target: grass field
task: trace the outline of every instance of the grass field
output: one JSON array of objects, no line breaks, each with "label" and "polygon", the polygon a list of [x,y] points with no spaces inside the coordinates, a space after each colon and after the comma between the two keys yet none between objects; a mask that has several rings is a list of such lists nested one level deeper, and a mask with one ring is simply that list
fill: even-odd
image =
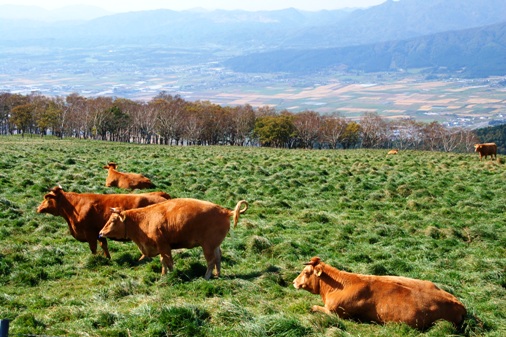
[{"label": "grass field", "polygon": [[[0,318],[10,320],[11,334],[41,334],[55,336],[481,336],[506,336],[506,217],[506,176],[504,160],[480,162],[476,154],[463,154],[407,151],[388,157],[385,150],[345,150],[321,151],[228,147],[185,147],[151,146],[43,138],[0,137]],[[36,209],[48,188],[60,184],[69,192],[125,193],[121,190],[104,187],[106,171],[101,167],[109,161],[117,161],[120,171],[143,173],[157,183],[157,188],[177,197],[190,197],[208,200],[232,209],[240,199],[247,199],[250,207],[223,242],[222,278],[204,281],[205,261],[200,248],[174,252],[175,270],[166,276],[160,277],[161,266],[158,257],[139,262],[140,253],[134,243],[109,242],[112,259],[91,255],[87,244],[75,241],[62,217],[37,214]],[[309,311],[313,304],[323,305],[320,297],[292,287],[292,282],[309,259],[316,255],[335,267],[358,273],[399,275],[430,280],[459,298],[470,312],[461,330],[441,321],[424,333],[400,324],[379,325],[355,322]]]}]

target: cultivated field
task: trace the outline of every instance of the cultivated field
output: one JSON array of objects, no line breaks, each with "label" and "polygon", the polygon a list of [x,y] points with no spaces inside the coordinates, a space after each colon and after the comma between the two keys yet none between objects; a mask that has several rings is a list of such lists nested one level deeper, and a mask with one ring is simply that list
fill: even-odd
[{"label": "cultivated field", "polygon": [[[402,152],[395,156],[386,156],[386,150],[348,150],[320,151],[227,147],[185,147],[149,146],[44,138],[0,137],[0,319],[10,319],[11,334],[39,334],[55,336],[390,336],[506,336],[506,183],[505,160],[480,162],[476,154]],[[66,191],[103,193],[125,193],[104,185],[107,172],[101,167],[109,161],[118,162],[120,171],[143,173],[157,184],[157,188],[177,197],[190,197],[208,200],[230,208],[243,198],[251,205],[223,242],[222,278],[204,281],[205,263],[201,248],[174,252],[175,270],[164,277],[160,276],[161,266],[158,258],[136,261],[141,255],[133,242],[108,241],[112,259],[91,255],[88,245],[73,239],[63,218],[35,213],[48,187],[61,184]],[[355,322],[309,311],[312,305],[322,305],[321,297],[293,288],[292,281],[311,257],[316,255],[335,267],[358,273],[399,275],[430,280],[460,299],[468,309],[469,314],[461,330],[441,321],[425,333],[400,324],[381,325]]]}]

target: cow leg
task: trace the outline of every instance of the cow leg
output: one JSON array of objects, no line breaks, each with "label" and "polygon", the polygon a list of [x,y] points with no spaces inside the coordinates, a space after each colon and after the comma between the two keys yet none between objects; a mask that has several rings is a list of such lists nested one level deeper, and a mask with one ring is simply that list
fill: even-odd
[{"label": "cow leg", "polygon": [[96,239],[93,239],[88,241],[89,247],[93,255],[95,255],[97,251],[97,243]]},{"label": "cow leg", "polygon": [[[99,238],[98,240],[101,247],[103,251],[105,256],[109,259],[111,259],[111,258],[110,254],[108,250],[108,246],[107,239],[105,238]],[[96,250],[96,241],[95,243],[95,252]]]},{"label": "cow leg", "polygon": [[160,253],[160,259],[162,266],[162,275],[165,275],[167,272],[167,267],[172,273],[173,269],[173,261],[171,253],[171,250],[167,251],[169,252],[164,252]]},{"label": "cow leg", "polygon": [[209,280],[212,274],[213,270],[216,265],[217,268],[217,256],[216,252],[220,253],[220,250],[219,245],[217,248],[211,249],[206,247],[205,249],[203,246],[204,255],[207,262],[207,269],[205,275],[205,280]]},{"label": "cow leg", "polygon": [[219,278],[221,271],[221,262],[222,252],[220,247],[217,247],[215,250],[215,255],[216,261],[215,265],[216,269],[216,274]]},{"label": "cow leg", "polygon": [[312,306],[312,311],[315,312],[320,312],[325,313],[329,315],[333,314],[332,313],[330,310],[324,307],[316,305]]}]

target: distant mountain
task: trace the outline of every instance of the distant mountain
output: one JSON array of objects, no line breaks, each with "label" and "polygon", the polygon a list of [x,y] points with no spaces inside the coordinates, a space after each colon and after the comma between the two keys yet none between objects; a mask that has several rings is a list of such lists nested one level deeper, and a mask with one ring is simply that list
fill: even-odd
[{"label": "distant mountain", "polygon": [[409,68],[428,68],[427,72],[436,73],[441,70],[448,72],[458,72],[468,77],[485,77],[493,75],[506,75],[506,22],[499,24],[479,28],[435,34],[407,40],[338,48],[319,49],[289,50],[282,49],[270,52],[250,54],[229,59],[224,64],[237,72],[262,73],[280,72],[301,73],[320,71],[327,68],[336,67],[369,72],[399,71]]},{"label": "distant mountain", "polygon": [[[47,55],[52,55],[56,49],[63,57],[77,50],[84,56],[88,50],[99,48],[124,51],[108,55],[112,62],[129,60],[132,48],[139,50],[178,49],[204,56],[200,60],[205,63],[221,62],[237,72],[279,72],[304,73],[335,67],[365,71],[394,71],[410,68],[427,68],[431,73],[442,69],[460,73],[466,76],[506,75],[506,32],[506,0],[388,0],[382,4],[365,9],[307,12],[291,8],[277,11],[258,11],[192,10],[182,11],[160,10],[133,12],[102,16],[83,21],[75,21],[89,12],[91,16],[102,15],[96,8],[68,7],[59,11],[43,13],[54,20],[58,17],[67,21],[33,21],[36,12],[40,16],[43,9],[36,7],[27,8],[23,17],[15,17],[7,6],[0,6],[0,52],[8,56],[22,50],[18,59],[30,61],[30,52],[42,51]],[[23,64],[22,69],[31,69],[31,64]],[[14,52],[8,48],[18,48]]]},{"label": "distant mountain", "polygon": [[[140,45],[153,44],[169,45],[178,48],[217,48],[235,51],[239,54],[252,51],[266,51],[291,48],[306,49],[344,47],[406,39],[447,31],[474,28],[506,21],[506,0],[389,0],[382,4],[365,9],[307,12],[294,9],[252,12],[244,11],[179,11],[161,10],[124,13],[99,17],[79,24],[45,23],[35,22],[28,17],[21,19],[4,14],[0,24],[0,44],[15,42],[22,45],[33,45],[50,38],[52,45],[87,44],[136,44]],[[68,13],[69,21],[73,17]]]}]

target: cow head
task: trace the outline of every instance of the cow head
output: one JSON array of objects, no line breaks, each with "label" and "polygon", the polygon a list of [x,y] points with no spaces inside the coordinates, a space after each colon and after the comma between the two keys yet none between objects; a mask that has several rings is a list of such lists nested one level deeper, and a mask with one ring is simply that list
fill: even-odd
[{"label": "cow head", "polygon": [[294,279],[293,284],[296,289],[304,289],[314,294],[319,294],[320,289],[319,284],[319,277],[322,272],[322,267],[319,262],[321,261],[319,257],[313,257],[310,262],[306,263],[304,268],[297,278]]},{"label": "cow head", "polygon": [[58,186],[53,188],[49,190],[50,192],[45,195],[44,199],[37,209],[37,213],[48,213],[55,216],[58,216],[59,214],[58,200],[63,193],[63,189],[60,185]]},{"label": "cow head", "polygon": [[111,208],[112,213],[107,222],[99,233],[99,237],[107,237],[117,239],[125,239],[127,235],[126,230],[126,225],[124,222],[126,218],[123,209],[119,208]]},{"label": "cow head", "polygon": [[117,164],[113,162],[110,162],[102,168],[107,169],[111,168],[115,170],[117,169]]},{"label": "cow head", "polygon": [[474,145],[475,151],[476,152],[480,152],[478,151],[482,149],[482,144],[476,144]]}]

